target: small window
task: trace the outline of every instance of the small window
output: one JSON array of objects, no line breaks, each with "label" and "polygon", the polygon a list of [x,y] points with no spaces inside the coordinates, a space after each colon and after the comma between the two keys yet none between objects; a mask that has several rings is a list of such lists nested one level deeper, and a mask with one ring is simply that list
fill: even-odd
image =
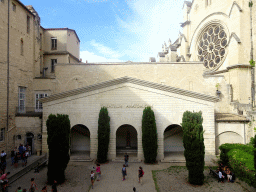
[{"label": "small window", "polygon": [[20,46],[20,54],[23,55],[23,46],[24,48],[23,43],[23,39],[21,37]]},{"label": "small window", "polygon": [[27,33],[30,33],[30,18],[31,17],[27,16]]},{"label": "small window", "polygon": [[57,59],[51,59],[51,72],[54,72],[55,68],[55,64],[57,63]]},{"label": "small window", "polygon": [[53,37],[51,39],[51,49],[53,50],[57,50],[57,38]]},{"label": "small window", "polygon": [[17,135],[17,140],[21,140],[21,135]]},{"label": "small window", "polygon": [[16,11],[16,6],[13,2],[12,4],[12,10],[15,11]]},{"label": "small window", "polygon": [[4,141],[5,128],[1,128],[0,137],[0,141]]}]

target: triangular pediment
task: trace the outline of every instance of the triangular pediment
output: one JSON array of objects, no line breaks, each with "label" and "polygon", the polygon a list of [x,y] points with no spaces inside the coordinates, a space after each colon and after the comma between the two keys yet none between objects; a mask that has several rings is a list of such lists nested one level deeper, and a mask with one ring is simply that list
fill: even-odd
[{"label": "triangular pediment", "polygon": [[186,90],[169,86],[151,82],[134,78],[130,77],[122,77],[120,78],[119,78],[103,82],[91,85],[85,87],[72,90],[52,95],[48,97],[41,99],[40,101],[44,103],[76,95],[82,94],[87,92],[91,92],[97,90],[104,89],[109,87],[127,83],[133,84],[149,88],[181,95],[190,97],[198,99],[212,102],[216,102],[220,100],[216,97],[204,94]]}]

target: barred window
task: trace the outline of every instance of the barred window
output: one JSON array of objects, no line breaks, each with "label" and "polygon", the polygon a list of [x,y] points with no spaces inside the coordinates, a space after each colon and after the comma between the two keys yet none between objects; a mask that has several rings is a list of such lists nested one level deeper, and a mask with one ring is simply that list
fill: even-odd
[{"label": "barred window", "polygon": [[199,39],[197,48],[199,61],[203,62],[205,67],[208,69],[215,69],[216,67],[221,65],[224,60],[224,59],[226,52],[226,48],[228,44],[227,34],[226,33],[223,27],[219,24],[214,24],[209,26],[202,32],[202,33]]},{"label": "barred window", "polygon": [[54,72],[55,70],[55,64],[57,63],[57,59],[51,59],[51,72]]},{"label": "barred window", "polygon": [[51,39],[51,49],[53,50],[57,50],[57,38],[53,37]]}]

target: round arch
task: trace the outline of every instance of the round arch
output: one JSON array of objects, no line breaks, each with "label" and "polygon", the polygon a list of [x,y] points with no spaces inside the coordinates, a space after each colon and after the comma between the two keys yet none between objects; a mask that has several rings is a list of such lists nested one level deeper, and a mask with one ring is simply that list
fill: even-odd
[{"label": "round arch", "polygon": [[132,153],[137,155],[138,143],[138,135],[137,131],[133,126],[128,124],[123,124],[125,125],[121,125],[116,131],[116,153],[119,154],[130,153],[130,154]]},{"label": "round arch", "polygon": [[184,157],[183,137],[183,133],[182,128],[180,125],[176,124],[172,124],[167,127],[166,128],[163,133],[164,137],[164,157],[174,157],[174,155],[176,159],[179,157],[183,159]]},{"label": "round arch", "polygon": [[86,153],[90,153],[90,132],[88,128],[85,125],[81,124],[76,124],[71,128],[70,139],[70,150],[71,154]]},{"label": "round arch", "polygon": [[218,155],[220,151],[219,150],[219,146],[225,143],[244,143],[243,141],[243,137],[239,134],[235,132],[231,131],[225,131],[227,132],[223,132],[216,136],[216,143],[215,141],[216,147],[215,146],[216,152],[217,156]]}]

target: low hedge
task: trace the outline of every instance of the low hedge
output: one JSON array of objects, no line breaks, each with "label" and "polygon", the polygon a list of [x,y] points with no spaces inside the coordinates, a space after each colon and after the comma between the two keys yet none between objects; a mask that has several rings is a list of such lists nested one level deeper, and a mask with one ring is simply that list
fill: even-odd
[{"label": "low hedge", "polygon": [[220,158],[223,164],[227,165],[229,163],[229,159],[227,155],[230,150],[235,149],[239,149],[252,155],[254,154],[254,148],[251,146],[240,144],[233,144],[225,143],[227,144],[222,144],[219,148],[221,151]]},{"label": "low hedge", "polygon": [[232,169],[235,173],[237,177],[241,180],[245,181],[248,184],[254,187],[256,187],[256,179],[255,174],[256,174],[254,166],[254,156],[250,154],[239,149],[233,149],[228,152],[229,164]]},{"label": "low hedge", "polygon": [[256,176],[255,178],[256,171],[254,165],[254,155],[253,157],[254,152],[254,148],[251,146],[249,146],[241,144],[224,144],[219,147],[221,151],[220,157],[223,164],[228,165],[229,165],[239,179],[244,181],[248,184],[254,187],[256,187]]}]

